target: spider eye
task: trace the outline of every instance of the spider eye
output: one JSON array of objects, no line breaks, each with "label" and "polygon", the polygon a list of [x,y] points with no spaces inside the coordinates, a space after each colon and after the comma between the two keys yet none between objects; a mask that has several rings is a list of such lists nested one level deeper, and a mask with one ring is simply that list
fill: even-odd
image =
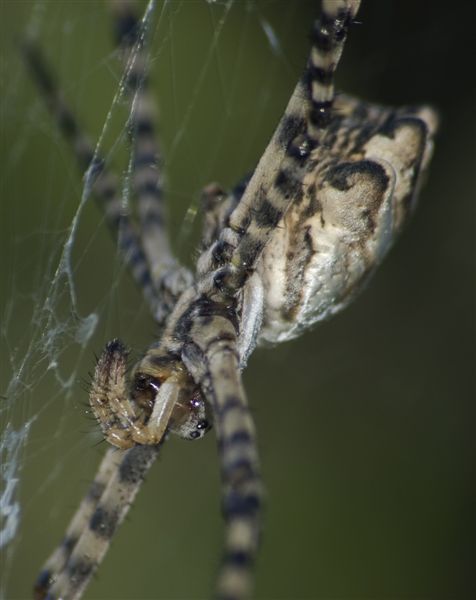
[{"label": "spider eye", "polygon": [[155,400],[161,384],[159,380],[149,375],[138,373],[133,380],[131,390],[131,397],[135,404],[148,412],[152,411]]},{"label": "spider eye", "polygon": [[192,440],[201,438],[212,428],[212,417],[210,409],[207,403],[202,396],[199,390],[195,388],[180,402],[176,404],[170,429],[176,434],[185,439]]}]

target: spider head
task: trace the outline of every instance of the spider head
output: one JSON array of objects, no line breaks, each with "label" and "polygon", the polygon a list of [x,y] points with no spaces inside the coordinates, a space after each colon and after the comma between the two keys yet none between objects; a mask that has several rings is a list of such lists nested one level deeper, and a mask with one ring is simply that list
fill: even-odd
[{"label": "spider head", "polygon": [[203,397],[199,389],[195,386],[193,390],[179,398],[175,405],[172,415],[169,427],[172,432],[187,440],[193,440],[202,438],[212,427],[212,416],[210,408],[208,404]]},{"label": "spider head", "polygon": [[148,425],[154,426],[154,420],[168,418],[167,429],[185,439],[194,440],[202,437],[212,428],[212,420],[211,409],[181,361],[176,355],[169,353],[159,354],[159,350],[153,347],[137,365],[131,383],[130,397],[136,408],[144,413]]},{"label": "spider head", "polygon": [[186,439],[199,439],[211,428],[211,411],[180,359],[169,354],[159,355],[157,349],[151,349],[135,367],[129,385],[127,380],[126,371],[128,352],[124,345],[118,340],[113,340],[107,344],[99,359],[95,370],[90,392],[90,405],[101,427],[106,440],[115,446],[125,450],[137,444],[158,444],[168,430]]}]

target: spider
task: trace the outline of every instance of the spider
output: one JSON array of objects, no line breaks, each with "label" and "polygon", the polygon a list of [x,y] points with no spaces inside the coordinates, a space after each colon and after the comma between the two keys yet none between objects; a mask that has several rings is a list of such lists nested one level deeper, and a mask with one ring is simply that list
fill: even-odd
[{"label": "spider", "polygon": [[90,490],[69,525],[63,542],[47,561],[35,585],[35,598],[81,598],[165,439],[172,433],[189,440],[200,439],[213,427],[216,431],[222,481],[222,506],[225,523],[224,551],[216,585],[216,596],[225,599],[247,598],[252,594],[254,564],[259,545],[263,497],[255,430],[240,377],[256,344],[273,344],[295,338],[316,322],[328,318],[349,304],[378,266],[414,208],[422,176],[430,161],[437,117],[429,107],[386,108],[334,93],[334,75],[360,0],[323,0],[320,18],[313,24],[309,60],[272,138],[252,175],[243,179],[229,194],[214,184],[204,189],[202,249],[193,274],[179,263],[171,253],[164,216],[159,150],[156,138],[154,106],[148,92],[148,72],[144,49],[147,39],[148,14],[156,7],[151,0],[141,22],[128,1],[111,2],[117,36],[124,62],[124,84],[132,103],[129,122],[136,218],[123,208],[118,181],[83,133],[33,42],[25,43],[25,56],[33,75],[62,133],[69,141],[85,178],[85,184],[96,196],[118,244],[122,256],[163,333],[128,374],[126,370],[128,350],[120,340],[109,341],[97,362],[90,390],[90,405],[106,439],[113,447],[107,451]]}]

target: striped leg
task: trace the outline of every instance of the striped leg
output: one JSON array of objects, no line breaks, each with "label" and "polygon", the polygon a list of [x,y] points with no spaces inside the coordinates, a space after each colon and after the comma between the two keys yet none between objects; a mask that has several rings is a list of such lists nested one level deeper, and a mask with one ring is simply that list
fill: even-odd
[{"label": "striped leg", "polygon": [[203,274],[199,282],[199,292],[206,294],[212,294],[217,292],[224,297],[233,297],[244,286],[269,238],[285,212],[301,188],[302,176],[300,165],[295,163],[286,153],[276,132],[264,153],[240,201],[229,217],[227,227],[221,231],[219,238],[206,252],[202,253],[197,264],[198,273]]},{"label": "striped leg", "polygon": [[218,315],[223,312],[217,304],[215,317],[196,318],[190,333],[190,342],[185,345],[183,354],[184,362],[212,406],[214,411],[220,461],[223,492],[222,508],[226,526],[223,557],[217,580],[216,597],[222,600],[237,600],[250,597],[252,592],[254,564],[258,548],[261,526],[261,511],[263,500],[263,488],[261,480],[254,425],[248,406],[240,375],[235,329],[230,320]]},{"label": "striped leg", "polygon": [[53,553],[46,562],[37,580],[34,590],[34,597],[38,600],[45,597],[49,587],[64,568],[81,534],[90,520],[113,473],[120,463],[121,453],[110,447],[102,460],[95,478],[87,493],[71,521],[61,544]]},{"label": "striped leg", "polygon": [[[217,183],[211,183],[202,190],[201,198],[201,202],[203,214],[203,222],[201,242],[202,248],[204,251],[218,238],[222,230],[228,225],[230,216],[241,200],[242,197],[251,176],[247,175],[233,188],[229,194],[224,191]],[[204,274],[199,272],[199,276]]]},{"label": "striped leg", "polygon": [[143,51],[147,44],[149,19],[147,10],[141,22],[137,18],[132,2],[112,0],[111,5],[114,22],[114,29],[124,65],[126,89],[131,99],[131,113],[129,121],[129,134],[132,151],[132,191],[136,198],[142,243],[151,271],[151,276],[158,293],[160,301],[158,313],[160,322],[171,311],[178,297],[192,282],[192,276],[189,270],[180,265],[172,253],[168,236],[164,200],[163,163],[157,133],[157,114],[156,103],[150,93],[148,60],[147,53]]},{"label": "striped leg", "polygon": [[[82,520],[82,531],[66,562],[52,572],[43,572],[35,589],[35,599],[56,600],[60,598],[66,600],[76,600],[80,598],[91,578],[107,552],[112,538],[117,528],[123,521],[147,473],[157,456],[161,445],[157,446],[137,446],[126,451],[115,451],[115,458],[112,470],[104,490],[95,504],[93,510],[88,509],[86,519]],[[49,560],[47,566],[51,565]]]},{"label": "striped leg", "polygon": [[153,314],[156,313],[158,301],[145,255],[138,236],[128,214],[124,212],[121,199],[120,188],[116,177],[108,171],[105,164],[81,130],[74,115],[62,98],[56,83],[51,75],[39,48],[29,41],[23,46],[25,58],[35,81],[43,95],[48,108],[64,137],[72,147],[78,165],[82,172],[86,172],[85,186],[91,186],[101,206],[108,224],[117,240],[119,250],[134,279],[141,290]]},{"label": "striped leg", "polygon": [[295,90],[277,130],[261,158],[236,208],[229,217],[228,226],[222,231],[218,240],[198,260],[198,273],[207,275],[202,277],[199,286],[201,292],[207,294],[218,292],[222,297],[233,297],[244,286],[268,240],[292,202],[302,196],[302,187],[308,160],[327,124],[333,101],[333,75],[343,50],[347,29],[357,11],[359,0],[324,0],[322,18],[314,25],[313,42],[308,63],[307,79],[311,90],[304,90],[300,82]]},{"label": "striped leg", "polygon": [[230,196],[222,188],[218,183],[210,183],[202,190],[201,194],[202,226],[201,245],[202,251],[206,250],[218,237],[222,228],[225,213],[229,210],[230,204]]},{"label": "striped leg", "polygon": [[341,56],[349,27],[352,23],[360,4],[360,0],[323,0],[320,19],[315,22],[312,34],[312,46],[308,68],[308,72],[312,104],[308,126],[308,134],[311,139],[318,140],[322,131],[329,124],[334,97],[334,75]]}]

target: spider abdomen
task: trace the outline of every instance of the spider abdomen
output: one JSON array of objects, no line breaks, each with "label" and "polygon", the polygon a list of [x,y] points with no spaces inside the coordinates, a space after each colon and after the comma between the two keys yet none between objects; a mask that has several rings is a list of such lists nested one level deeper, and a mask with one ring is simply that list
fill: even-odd
[{"label": "spider abdomen", "polygon": [[[347,189],[339,189],[333,183],[330,171],[319,188],[311,184],[303,195],[301,202],[294,204],[284,217],[282,227],[278,229],[264,252],[259,268],[264,290],[265,300],[260,342],[276,343],[294,338],[316,322],[329,317],[346,306],[360,289],[390,243],[392,227],[392,210],[391,199],[395,176],[390,166],[368,161],[360,161],[347,166],[353,184]],[[339,165],[331,171],[343,170]]]},{"label": "spider abdomen", "polygon": [[[275,343],[295,338],[313,324],[331,316],[346,306],[364,286],[389,249],[413,209],[421,178],[430,160],[437,121],[435,113],[429,108],[392,110],[366,105],[350,98],[340,97],[338,134],[331,133],[324,140],[327,159],[322,161],[322,148],[317,148],[311,157],[301,190],[274,232],[257,265],[257,272],[263,291],[262,325],[258,343]],[[362,124],[360,115],[365,108],[368,121]],[[335,160],[332,155],[336,149],[341,156]]]}]

